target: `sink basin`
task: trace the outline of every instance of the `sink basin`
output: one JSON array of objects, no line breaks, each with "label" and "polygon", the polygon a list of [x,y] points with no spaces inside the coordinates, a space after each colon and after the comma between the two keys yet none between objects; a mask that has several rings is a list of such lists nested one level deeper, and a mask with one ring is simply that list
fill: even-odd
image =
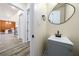
[{"label": "sink basin", "polygon": [[53,35],[49,37],[48,40],[51,40],[62,43],[73,45],[73,44],[69,38],[64,36],[64,37],[59,38],[61,37],[56,37]]}]

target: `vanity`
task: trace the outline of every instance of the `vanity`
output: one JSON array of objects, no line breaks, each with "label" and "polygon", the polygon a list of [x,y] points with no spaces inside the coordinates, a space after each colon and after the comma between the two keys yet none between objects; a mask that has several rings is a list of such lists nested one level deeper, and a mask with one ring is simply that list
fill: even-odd
[{"label": "vanity", "polygon": [[73,45],[74,45],[70,40],[69,38],[64,36],[60,37],[55,37],[55,35],[53,35],[49,37],[48,40],[48,46],[44,54],[44,55],[49,56],[72,56],[73,55],[72,51],[73,53]]}]

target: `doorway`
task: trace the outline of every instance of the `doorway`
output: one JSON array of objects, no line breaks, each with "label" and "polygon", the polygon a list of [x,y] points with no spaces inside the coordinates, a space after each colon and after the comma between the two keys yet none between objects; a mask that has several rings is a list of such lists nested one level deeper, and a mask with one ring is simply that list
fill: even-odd
[{"label": "doorway", "polygon": [[[27,14],[25,13],[28,12],[24,9],[20,8],[20,4],[21,6],[21,7],[27,4],[22,4],[20,3],[16,4],[18,3],[14,4],[8,3],[3,3],[1,4],[0,5],[1,6],[3,7],[1,8],[0,9],[1,9],[6,7],[8,9],[5,10],[4,8],[4,10],[5,13],[0,14],[0,20],[1,18],[0,23],[0,25],[2,25],[0,29],[0,55],[5,56],[5,55],[8,56],[14,56],[12,55],[19,56],[25,56],[30,55],[30,42],[28,41],[30,41],[28,37],[29,37],[29,31],[28,33],[29,27],[29,26],[27,22],[27,18],[28,20],[30,16]],[[3,11],[3,10],[0,10],[2,13]]]}]

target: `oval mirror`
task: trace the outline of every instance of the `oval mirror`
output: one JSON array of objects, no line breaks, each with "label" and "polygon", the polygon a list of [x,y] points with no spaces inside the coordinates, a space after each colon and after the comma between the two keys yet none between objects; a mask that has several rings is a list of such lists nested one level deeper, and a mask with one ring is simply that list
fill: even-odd
[{"label": "oval mirror", "polygon": [[72,5],[68,3],[58,3],[49,14],[48,19],[50,23],[55,24],[57,25],[62,24],[66,22],[74,15],[75,11],[75,7]]}]

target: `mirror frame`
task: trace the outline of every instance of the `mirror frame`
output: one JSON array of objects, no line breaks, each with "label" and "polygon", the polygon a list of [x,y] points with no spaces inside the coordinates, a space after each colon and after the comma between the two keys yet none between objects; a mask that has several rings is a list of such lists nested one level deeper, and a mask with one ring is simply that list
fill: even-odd
[{"label": "mirror frame", "polygon": [[[65,21],[60,23],[55,24],[57,23],[50,22],[49,17],[50,13],[54,10],[52,9],[53,10],[49,13],[48,17],[48,20],[51,24],[58,25],[65,23],[69,20],[70,20],[70,18],[74,15],[76,10],[75,6],[69,3],[63,3],[71,6],[72,6],[74,11],[73,11],[72,15]],[[63,5],[59,7],[60,9]]]}]

